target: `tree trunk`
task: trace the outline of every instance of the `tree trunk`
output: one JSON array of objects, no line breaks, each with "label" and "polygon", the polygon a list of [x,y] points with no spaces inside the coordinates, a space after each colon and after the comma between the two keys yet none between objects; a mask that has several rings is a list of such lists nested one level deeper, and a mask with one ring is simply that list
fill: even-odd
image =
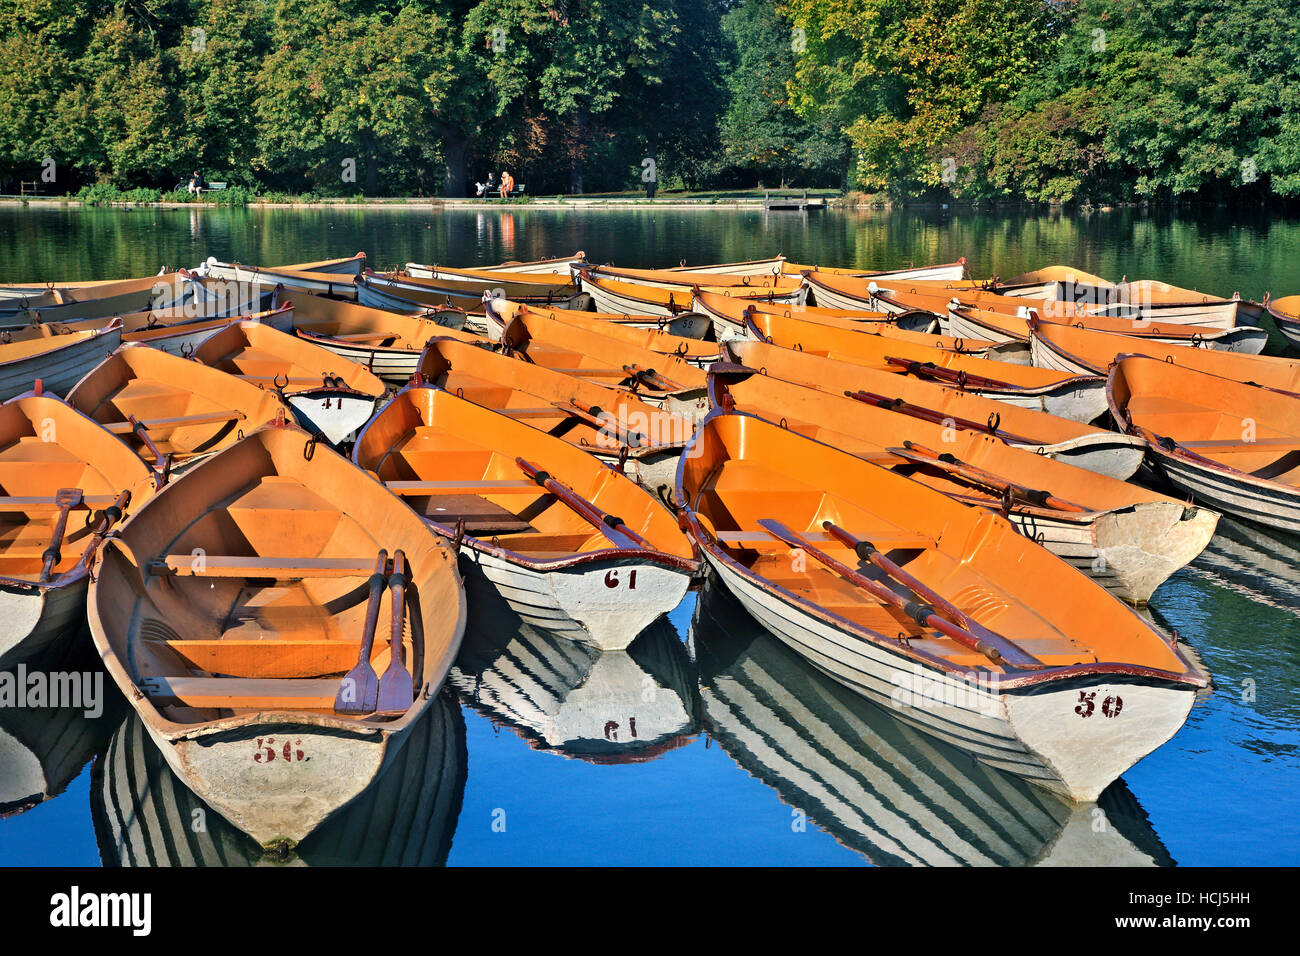
[{"label": "tree trunk", "polygon": [[367,131],[361,135],[361,144],[365,166],[364,194],[368,196],[376,196],[378,189],[378,160],[376,156],[375,143],[373,135]]},{"label": "tree trunk", "polygon": [[470,147],[470,138],[460,131],[446,130],[443,137],[443,147],[445,167],[443,196],[455,198],[468,196],[468,182],[466,172],[467,163]]},{"label": "tree trunk", "polygon": [[586,137],[588,113],[586,105],[579,107],[575,114],[574,123],[574,143],[571,153],[570,186],[570,194],[579,195],[583,193],[583,164],[586,147]]}]

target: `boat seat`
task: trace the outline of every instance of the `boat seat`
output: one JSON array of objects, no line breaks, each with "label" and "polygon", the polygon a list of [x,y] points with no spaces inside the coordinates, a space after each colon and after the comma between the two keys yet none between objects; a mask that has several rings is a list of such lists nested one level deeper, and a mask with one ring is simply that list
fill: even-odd
[{"label": "boat seat", "polygon": [[156,704],[176,703],[195,708],[332,709],[340,686],[340,678],[308,678],[286,679],[264,678],[155,676],[140,679],[139,686]]},{"label": "boat seat", "polygon": [[[176,429],[190,426],[216,424],[245,420],[246,416],[243,412],[231,409],[219,410],[166,418],[137,419],[147,430]],[[134,429],[128,420],[100,423],[109,431],[118,435],[130,434]]]},{"label": "boat seat", "polygon": [[[429,519],[448,526],[453,526],[459,521],[464,521],[466,532],[479,536],[486,534],[500,534],[534,530],[528,520],[494,502],[477,494],[449,494],[430,496],[423,509],[415,508],[416,512]],[[538,494],[543,493],[535,484],[531,489]]]},{"label": "boat seat", "polygon": [[[39,497],[0,497],[0,513],[14,512],[45,516],[58,515],[60,508],[54,497],[37,496]],[[109,494],[102,495],[84,495],[77,507],[91,509],[104,508],[115,503],[117,496]]]},{"label": "boat seat", "polygon": [[485,479],[483,480],[450,480],[440,481],[394,480],[385,482],[386,486],[396,494],[403,496],[479,495],[536,494],[545,493],[535,482],[524,479]]},{"label": "boat seat", "polygon": [[243,578],[304,578],[367,577],[374,572],[375,558],[272,557],[256,556],[195,555],[184,553],[167,555],[162,559],[150,563],[148,571],[152,575],[168,575]]},{"label": "boat seat", "polygon": [[[360,649],[360,640],[253,640],[223,638],[215,640],[155,640],[145,639],[145,643],[163,646],[189,667],[210,673],[238,677],[287,679],[345,673],[356,664]],[[387,652],[387,644],[376,640],[372,649],[372,659]]]}]

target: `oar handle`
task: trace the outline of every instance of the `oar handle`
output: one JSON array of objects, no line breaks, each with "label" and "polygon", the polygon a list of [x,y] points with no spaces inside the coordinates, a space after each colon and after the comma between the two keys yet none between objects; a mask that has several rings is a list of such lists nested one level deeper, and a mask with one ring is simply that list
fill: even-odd
[{"label": "oar handle", "polygon": [[61,547],[66,531],[68,516],[71,509],[82,503],[84,495],[81,489],[65,489],[58,490],[55,500],[60,509],[59,515],[53,532],[50,545],[43,554],[43,564],[40,580],[44,582],[50,580],[54,568],[61,559]]},{"label": "oar handle", "polygon": [[406,571],[404,552],[399,549],[394,554],[392,574],[388,578],[392,610],[390,633],[390,652],[392,660],[400,662],[402,655],[403,626],[405,618],[405,592],[408,581]]},{"label": "oar handle", "polygon": [[910,417],[963,430],[990,434],[1005,441],[1027,445],[1042,444],[1031,439],[1004,431],[998,427],[1000,415],[990,417],[989,423],[983,424],[960,417],[943,413],[905,402],[900,398],[892,398],[865,390],[845,391],[846,396],[862,403],[872,405]]},{"label": "oar handle", "polygon": [[386,572],[388,560],[387,549],[380,549],[376,561],[376,569],[368,581],[369,593],[367,612],[361,645],[359,661],[366,661],[370,659],[379,616],[382,594],[387,582]]},{"label": "oar handle", "polygon": [[954,620],[961,634],[953,633],[942,625],[949,623],[936,615],[929,619],[930,625],[998,662],[1022,669],[1032,669],[1046,666],[1009,639],[984,627],[929,587],[908,573],[877,550],[871,542],[858,538],[830,521],[823,521],[823,528],[834,538],[852,549],[859,558],[874,565],[922,599]]},{"label": "oar handle", "polygon": [[994,474],[956,458],[950,453],[941,454],[915,442],[905,441],[902,448],[887,449],[892,453],[926,463],[1003,493],[1008,492],[1028,503],[1055,510],[1076,513],[1084,513],[1092,510],[1054,495],[1044,490],[1034,489]]},{"label": "oar handle", "polygon": [[933,362],[920,362],[916,360],[889,356],[884,356],[889,364],[903,368],[907,373],[957,384],[961,388],[992,388],[1002,390],[1022,391],[1023,387],[1011,383],[982,376],[969,374],[962,370],[955,370],[937,365]]},{"label": "oar handle", "polygon": [[526,476],[537,483],[564,504],[601,530],[618,547],[630,547],[649,550],[656,550],[650,542],[627,526],[622,519],[604,511],[522,457],[517,457],[516,462]]}]

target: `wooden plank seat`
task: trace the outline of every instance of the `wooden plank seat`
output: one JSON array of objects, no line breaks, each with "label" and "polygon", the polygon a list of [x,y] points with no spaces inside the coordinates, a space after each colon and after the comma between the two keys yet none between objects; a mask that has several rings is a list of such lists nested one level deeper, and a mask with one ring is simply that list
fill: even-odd
[{"label": "wooden plank seat", "polygon": [[539,418],[552,419],[568,417],[571,413],[564,409],[553,407],[518,408],[502,407],[491,409],[496,412],[515,419],[522,419]]},{"label": "wooden plank seat", "polygon": [[[54,497],[33,497],[8,496],[0,498],[0,512],[24,512],[47,511],[57,514],[60,509]],[[93,508],[106,507],[115,503],[117,496],[108,494],[102,495],[85,495],[78,507]]]},{"label": "wooden plank seat", "polygon": [[328,336],[341,341],[362,343],[367,342],[375,342],[387,340],[396,340],[400,337],[398,333],[390,332],[368,332],[364,333],[355,333],[343,334]]},{"label": "wooden plank seat", "polygon": [[523,494],[543,494],[543,490],[534,482],[523,479],[486,479],[457,481],[451,480],[440,481],[396,480],[384,482],[391,492],[403,496],[478,495]]},{"label": "wooden plank seat", "polygon": [[140,679],[140,687],[154,702],[173,703],[198,708],[312,709],[332,709],[340,686],[339,678],[308,678],[286,679],[267,678],[154,676]]},{"label": "wooden plank seat", "polygon": [[182,553],[170,555],[149,565],[149,574],[235,578],[272,578],[277,579],[306,578],[368,577],[374,570],[374,558],[354,558],[237,556]]},{"label": "wooden plank seat", "polygon": [[[159,428],[177,428],[196,425],[215,424],[245,420],[245,413],[231,409],[226,409],[175,417],[144,420],[138,422],[148,430]],[[132,433],[134,429],[130,421],[100,422],[108,431],[119,435]]]},{"label": "wooden plank seat", "polygon": [[[357,640],[335,640],[319,639],[297,640],[217,639],[171,640],[145,639],[144,644],[164,647],[188,666],[208,673],[239,677],[287,679],[345,673],[356,663],[361,645],[359,636]],[[372,659],[388,652],[386,644],[377,640],[372,647]]]}]

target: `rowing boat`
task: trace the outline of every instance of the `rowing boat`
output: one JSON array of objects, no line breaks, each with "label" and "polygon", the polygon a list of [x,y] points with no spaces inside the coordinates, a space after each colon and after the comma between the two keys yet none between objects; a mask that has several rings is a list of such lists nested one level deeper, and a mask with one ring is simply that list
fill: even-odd
[{"label": "rowing boat", "polygon": [[306,292],[316,295],[327,295],[350,300],[357,300],[357,286],[361,276],[350,272],[312,271],[300,270],[289,267],[262,267],[248,266],[237,263],[223,263],[211,256],[200,269],[201,274],[210,277],[273,287],[281,285],[286,289],[296,292]]},{"label": "rowing boat", "polygon": [[[1097,275],[1088,273],[1071,266],[1051,265],[1003,280],[995,278],[988,283],[989,290],[1003,295],[1041,299],[1050,297],[1055,298],[1060,297],[1062,286],[1067,290],[1086,288],[1112,290],[1116,285]],[[1099,297],[1093,301],[1107,301]]]},{"label": "rowing boat", "polygon": [[966,339],[944,335],[935,335],[918,329],[936,324],[933,316],[924,313],[921,321],[910,321],[905,315],[894,316],[878,313],[863,313],[849,319],[848,312],[797,306],[777,307],[738,300],[712,293],[700,293],[694,303],[699,309],[714,318],[714,336],[720,343],[736,338],[769,341],[777,340],[795,342],[794,347],[817,354],[828,354],[842,348],[852,350],[857,341],[856,336],[866,334],[908,343],[1006,361],[1006,351],[994,342],[976,338]]},{"label": "rowing boat", "polygon": [[365,428],[354,447],[354,462],[373,472],[443,536],[459,546],[465,566],[491,583],[519,616],[531,625],[604,650],[624,649],[649,624],[678,605],[698,568],[691,546],[668,511],[630,479],[560,439],[440,389],[408,385]]},{"label": "rowing boat", "polygon": [[1214,534],[1218,515],[1123,481],[1109,478],[1006,444],[992,435],[956,430],[940,422],[927,421],[777,379],[740,366],[716,366],[710,376],[711,407],[735,408],[780,424],[800,434],[895,471],[966,504],[1002,512],[1019,531],[1097,581],[1122,600],[1141,605],[1175,572],[1198,556]]},{"label": "rowing boat", "polygon": [[1105,412],[1104,379],[1094,375],[1077,375],[1015,364],[882,336],[831,327],[798,319],[765,315],[761,331],[766,342],[784,348],[853,363],[868,368],[950,385],[998,400],[1003,403],[1045,412],[1087,423]]},{"label": "rowing boat", "polygon": [[368,421],[387,389],[381,380],[361,366],[340,359],[338,355],[308,341],[252,320],[228,324],[205,339],[193,354],[194,360],[268,391],[275,391],[293,411],[300,424],[312,433],[321,435],[333,446],[343,443]]},{"label": "rowing boat", "polygon": [[470,270],[441,270],[435,277],[426,279],[395,273],[380,274],[366,270],[358,287],[358,300],[362,305],[406,311],[438,307],[445,304],[460,308],[476,308],[486,295],[555,308],[587,309],[591,297],[583,293],[568,274],[492,273],[476,273]]},{"label": "rowing boat", "polygon": [[41,651],[84,618],[86,589],[100,542],[125,514],[135,511],[153,493],[154,481],[149,468],[114,436],[55,396],[44,392],[39,382],[36,390],[7,400],[0,409],[0,524],[0,667]]},{"label": "rowing boat", "polygon": [[1051,295],[1041,298],[1024,295],[1010,295],[967,284],[913,280],[898,282],[860,277],[820,276],[811,274],[806,278],[814,298],[840,299],[864,307],[891,311],[922,308],[942,315],[953,298],[968,306],[1015,316],[1032,309],[1045,319],[1052,321],[1082,319],[1086,324],[1092,317],[1145,320],[1163,325],[1192,325],[1228,329],[1237,327],[1237,300],[1221,300],[1203,303],[1183,303],[1126,297],[1108,301],[1061,299]]},{"label": "rowing boat", "polygon": [[1034,365],[1079,374],[1104,374],[1121,354],[1139,354],[1236,381],[1300,395],[1300,361],[1285,358],[1233,352],[1110,333],[1067,325],[1040,322],[1030,319]]},{"label": "rowing boat", "polygon": [[680,357],[663,354],[602,334],[550,319],[539,313],[523,310],[513,316],[501,336],[501,346],[508,354],[517,355],[526,361],[607,386],[629,388],[645,401],[692,420],[701,416],[706,403],[706,378],[703,370]]},{"label": "rowing boat", "polygon": [[465,313],[457,309],[428,310],[416,316],[407,316],[345,302],[340,302],[308,294],[298,294],[293,297],[293,326],[296,335],[372,372],[385,382],[398,386],[405,385],[415,372],[421,351],[432,336],[447,336],[470,342],[482,340],[464,330]]},{"label": "rowing boat", "polygon": [[643,487],[663,497],[670,492],[678,455],[693,433],[693,422],[641,400],[629,390],[612,388],[454,340],[434,338],[426,346],[416,373],[416,381],[429,384],[557,437],[633,477]]},{"label": "rowing boat", "polygon": [[[679,357],[703,369],[719,358],[719,347],[717,341],[706,341],[703,337],[711,325],[707,317],[690,313],[682,313],[670,319],[662,317],[648,322],[646,316],[623,316],[564,309],[549,309],[512,302],[508,300],[494,299],[485,310],[488,339],[498,342],[510,320],[522,311],[536,312],[546,318],[625,342],[635,347],[666,355]],[[686,332],[699,332],[692,336]]]},{"label": "rowing boat", "polygon": [[356,276],[361,274],[366,267],[367,257],[364,252],[357,252],[353,256],[283,265],[276,268],[297,272],[313,272]]},{"label": "rowing boat", "polygon": [[685,285],[675,288],[659,288],[604,278],[582,268],[575,273],[576,280],[583,291],[590,294],[596,310],[605,313],[671,317],[683,312],[691,311],[694,291],[718,292],[746,299],[760,299],[784,304],[801,302],[803,297],[802,288],[797,285],[790,286],[779,292],[755,288]]},{"label": "rowing boat", "polygon": [[690,266],[682,259],[677,267],[669,267],[667,271],[701,275],[705,276],[715,274],[749,275],[755,276],[780,274],[785,260],[783,254],[775,257],[764,259]]},{"label": "rowing boat", "polygon": [[203,802],[172,770],[135,713],[120,722],[90,774],[90,810],[102,865],[115,867],[278,866],[441,866],[446,862],[462,804],[467,773],[467,756],[464,717],[454,695],[439,693],[407,733],[407,742],[372,783],[292,850],[279,846],[268,852]]},{"label": "rowing boat", "polygon": [[1144,439],[1151,462],[1172,484],[1216,509],[1268,527],[1293,532],[1300,531],[1300,397],[1232,381],[1145,356],[1122,356],[1109,372],[1107,391],[1111,412],[1120,428]]},{"label": "rowing boat", "polygon": [[699,704],[694,667],[674,627],[662,618],[640,634],[626,650],[603,651],[557,637],[528,625],[489,593],[484,602],[473,592],[470,632],[448,682],[457,689],[461,701],[499,727],[504,726],[535,750],[598,765],[646,763],[692,742],[699,731]]},{"label": "rowing boat", "polygon": [[[1130,339],[1142,343],[1167,343],[1204,349],[1258,355],[1267,343],[1268,331],[1256,326],[1244,325],[1226,329],[1184,324],[1164,324],[1146,319],[1133,319],[1094,315],[1041,319],[1036,311],[1026,309],[1026,315],[1013,315],[966,306],[954,298],[944,314],[944,330],[952,335],[977,336],[990,340],[1023,343],[1032,355],[1031,330],[1033,323],[1064,325]],[[1052,365],[1042,365],[1047,368],[1060,368]]]},{"label": "rowing boat", "polygon": [[1293,295],[1266,302],[1265,308],[1272,317],[1278,329],[1290,345],[1294,348],[1300,349],[1300,295]]},{"label": "rowing boat", "polygon": [[[525,274],[542,273],[568,273],[572,271],[572,267],[586,263],[586,253],[580,250],[570,256],[526,261],[509,261],[480,267],[482,271]],[[417,277],[431,277],[432,273],[440,268],[437,264],[425,265],[408,262],[405,268],[410,275]]]},{"label": "rowing boat", "polygon": [[[157,493],[105,548],[88,602],[92,635],[106,667],[172,768],[202,800],[262,845],[296,845],[373,782],[405,745],[407,732],[439,691],[463,638],[467,607],[453,552],[381,484],[282,418],[212,457]],[[387,640],[375,637],[381,603],[389,604]]]},{"label": "rowing boat", "polygon": [[197,310],[204,301],[218,298],[218,291],[208,288],[196,274],[185,271],[125,281],[98,287],[99,296],[92,296],[89,289],[85,297],[77,297],[70,294],[52,293],[58,300],[15,310],[0,313],[0,329],[13,332],[32,324],[63,322],[99,318],[111,318],[122,314],[144,310],[185,307]]},{"label": "rowing boat", "polygon": [[786,262],[782,262],[782,270],[786,275],[803,276],[810,272],[832,276],[863,277],[890,280],[918,280],[976,284],[971,280],[966,280],[966,274],[968,265],[964,257],[955,262],[890,270],[860,270],[849,268],[829,268],[816,265],[804,265]]},{"label": "rowing boat", "polygon": [[101,328],[87,331],[73,331],[64,327],[42,324],[15,332],[0,332],[0,399],[7,400],[30,389],[34,381],[41,379],[50,391],[62,395],[122,343],[122,322],[113,318],[105,322]]},{"label": "rowing boat", "polygon": [[734,341],[725,345],[726,358],[771,376],[863,402],[887,405],[890,409],[923,420],[948,424],[957,431],[987,432],[1010,444],[1120,480],[1130,478],[1143,462],[1144,446],[1140,439],[929,382],[753,341]]},{"label": "rowing boat", "polygon": [[1107,789],[1095,805],[1071,806],[1020,779],[979,763],[958,749],[919,732],[818,671],[758,625],[723,588],[709,585],[702,589],[692,624],[692,645],[700,668],[701,697],[709,735],[739,766],[768,787],[802,819],[803,814],[847,848],[879,866],[1169,866],[1173,862],[1138,803],[1121,780]]},{"label": "rowing boat", "polygon": [[743,294],[771,292],[780,297],[794,292],[800,284],[800,279],[777,274],[756,274],[698,273],[667,269],[627,269],[610,266],[590,266],[582,270],[595,278],[626,284],[672,291],[683,289],[688,290],[697,285],[704,284],[713,289],[725,289]]},{"label": "rowing boat", "polygon": [[276,395],[217,370],[138,344],[121,347],[87,374],[67,394],[67,404],[115,434],[164,477],[171,471],[180,471],[236,442],[245,434],[275,419],[284,408]]},{"label": "rowing boat", "polygon": [[966,507],[923,485],[752,416],[734,412],[709,416],[682,460],[675,492],[687,527],[720,580],[759,622],[818,667],[913,725],[966,750],[982,761],[1077,802],[1092,801],[1128,768],[1172,737],[1187,719],[1197,690],[1208,684],[1180,651],[1100,587],[1017,532],[1008,521],[984,509]]}]

